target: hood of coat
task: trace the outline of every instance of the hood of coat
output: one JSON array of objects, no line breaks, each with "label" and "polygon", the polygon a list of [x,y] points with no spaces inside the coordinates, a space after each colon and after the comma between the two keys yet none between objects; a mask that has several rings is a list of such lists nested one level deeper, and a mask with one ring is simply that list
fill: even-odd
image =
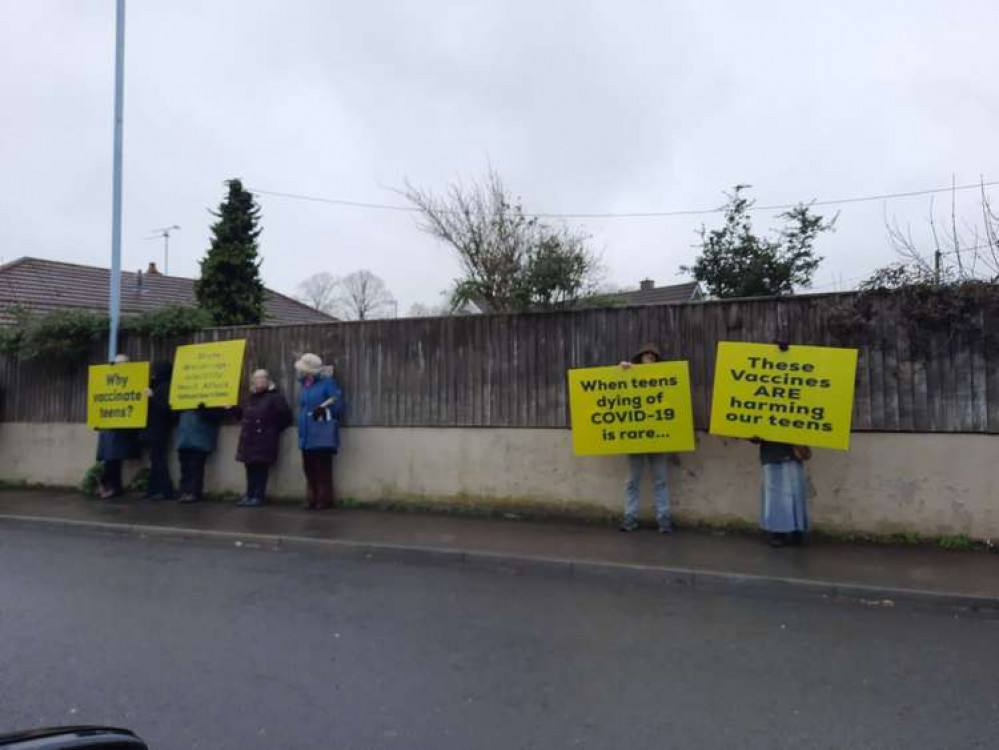
[{"label": "hood of coat", "polygon": [[171,378],[172,370],[172,364],[168,361],[158,361],[153,364],[151,371],[151,383],[158,384],[169,382]]}]

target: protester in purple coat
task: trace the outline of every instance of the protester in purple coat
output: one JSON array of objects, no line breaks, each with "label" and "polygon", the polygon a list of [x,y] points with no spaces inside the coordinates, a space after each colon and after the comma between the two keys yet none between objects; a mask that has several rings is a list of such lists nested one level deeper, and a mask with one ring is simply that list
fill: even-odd
[{"label": "protester in purple coat", "polygon": [[285,399],[276,388],[266,370],[256,370],[251,379],[251,394],[245,405],[237,410],[241,420],[241,430],[236,459],[245,464],[247,481],[246,495],[236,504],[245,507],[256,507],[264,504],[266,499],[266,488],[270,466],[277,460],[281,433],[293,423],[292,413]]}]

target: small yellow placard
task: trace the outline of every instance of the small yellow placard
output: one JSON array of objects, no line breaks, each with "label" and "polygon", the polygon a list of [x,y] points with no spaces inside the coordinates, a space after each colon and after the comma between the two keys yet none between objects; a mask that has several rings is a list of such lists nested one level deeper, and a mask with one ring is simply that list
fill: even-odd
[{"label": "small yellow placard", "polygon": [[858,351],[854,349],[792,345],[784,352],[775,344],[720,342],[718,346],[713,393],[710,433],[721,435],[746,438],[758,437],[770,441],[846,450],[849,446]]},{"label": "small yellow placard", "polygon": [[234,406],[238,401],[243,359],[246,340],[232,340],[228,341],[181,346],[176,349],[169,399],[171,408],[175,410],[196,409],[200,403],[208,407]]},{"label": "small yellow placard", "polygon": [[91,428],[110,429],[125,428],[142,428],[146,426],[148,411],[148,399],[146,393],[150,378],[150,366],[148,362],[138,362],[91,366],[88,371],[87,426]]},{"label": "small yellow placard", "polygon": [[568,370],[573,445],[576,455],[589,455],[691,451],[695,449],[689,371],[686,360],[633,366],[626,370],[616,366]]}]

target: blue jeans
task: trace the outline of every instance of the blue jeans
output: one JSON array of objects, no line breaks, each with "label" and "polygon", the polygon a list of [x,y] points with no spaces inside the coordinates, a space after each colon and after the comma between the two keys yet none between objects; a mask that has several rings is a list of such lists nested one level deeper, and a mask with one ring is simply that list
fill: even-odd
[{"label": "blue jeans", "polygon": [[641,481],[646,463],[650,467],[653,479],[654,498],[657,521],[661,524],[668,523],[670,519],[670,499],[668,485],[668,476],[667,455],[662,453],[650,453],[646,454],[628,454],[629,470],[629,476],[625,490],[625,509],[624,513],[626,521],[637,519],[639,511]]}]

